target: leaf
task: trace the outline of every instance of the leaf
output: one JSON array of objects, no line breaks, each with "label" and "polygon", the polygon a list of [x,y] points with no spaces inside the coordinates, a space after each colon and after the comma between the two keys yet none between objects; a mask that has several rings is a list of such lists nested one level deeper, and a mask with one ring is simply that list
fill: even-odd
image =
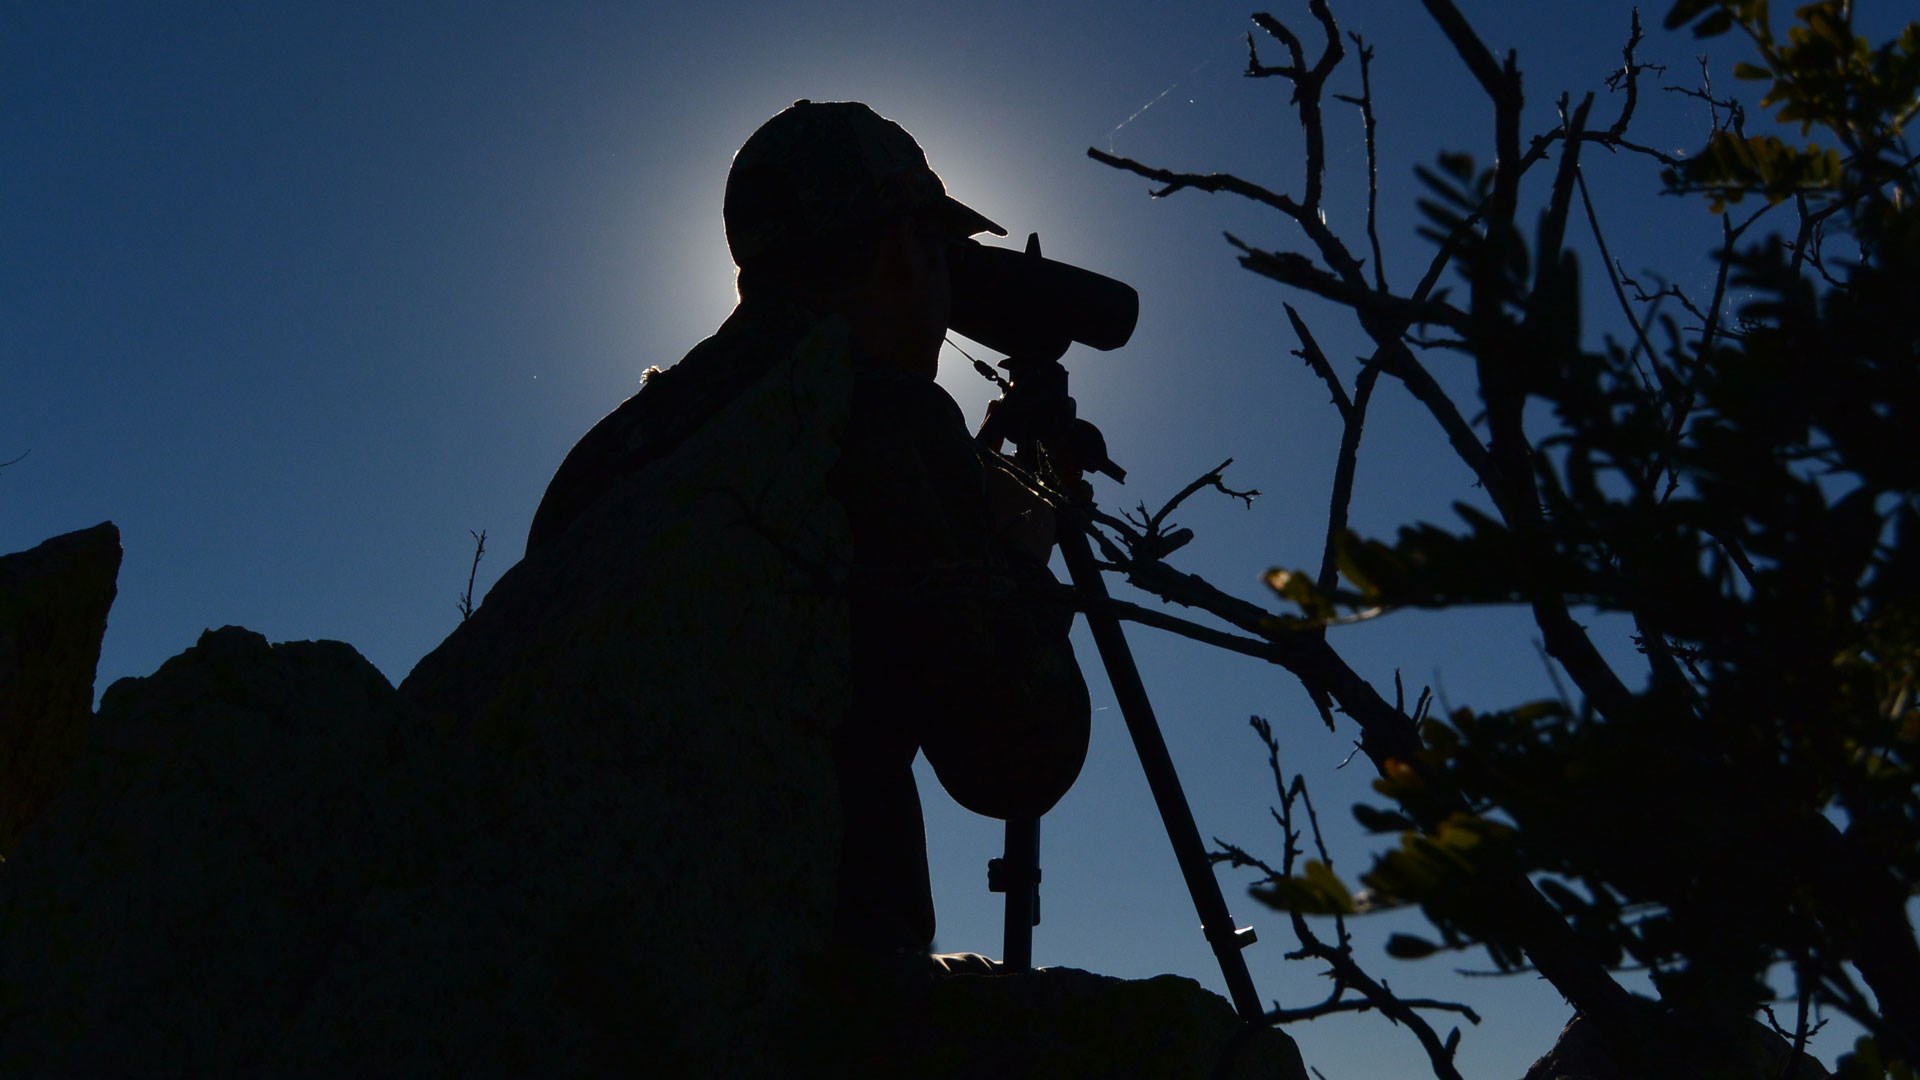
[{"label": "leaf", "polygon": [[1402,813],[1384,810],[1363,804],[1357,804],[1352,807],[1352,814],[1361,827],[1371,833],[1394,833],[1410,831],[1415,828],[1413,821]]},{"label": "leaf", "polygon": [[1853,1052],[1840,1056],[1833,1075],[1840,1080],[1914,1080],[1917,1070],[1911,1065],[1902,1061],[1888,1059],[1870,1036],[1862,1036],[1856,1040]]},{"label": "leaf", "polygon": [[1686,25],[1712,6],[1712,0],[1677,0],[1663,20],[1664,29],[1674,30]]},{"label": "leaf", "polygon": [[1298,914],[1337,915],[1354,914],[1355,907],[1351,892],[1333,873],[1329,867],[1317,860],[1309,860],[1305,867],[1305,874],[1254,886],[1249,891],[1254,898],[1273,908]]},{"label": "leaf", "polygon": [[1320,591],[1313,578],[1304,571],[1274,568],[1267,571],[1263,578],[1264,583],[1281,597],[1297,604],[1308,618],[1323,621],[1332,619],[1336,614],[1332,600]]},{"label": "leaf", "polygon": [[1535,725],[1544,720],[1564,720],[1570,716],[1569,710],[1563,703],[1554,699],[1542,699],[1517,706],[1507,712],[1508,717],[1519,725]]},{"label": "leaf", "polygon": [[1385,951],[1395,958],[1408,960],[1425,958],[1441,951],[1441,947],[1435,943],[1413,935],[1397,932],[1390,935],[1385,944]]},{"label": "leaf", "polygon": [[1351,530],[1343,531],[1336,543],[1336,556],[1340,573],[1369,601],[1379,603],[1390,602],[1390,597],[1402,596],[1410,592],[1406,583],[1407,567],[1395,550],[1382,542],[1363,539]]},{"label": "leaf", "polygon": [[1732,28],[1733,18],[1730,12],[1722,10],[1709,16],[1693,27],[1692,33],[1696,40],[1720,35]]}]

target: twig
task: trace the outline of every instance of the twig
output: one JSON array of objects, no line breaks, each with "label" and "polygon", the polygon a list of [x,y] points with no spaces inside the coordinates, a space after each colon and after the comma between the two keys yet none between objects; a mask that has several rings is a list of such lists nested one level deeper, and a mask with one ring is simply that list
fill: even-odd
[{"label": "twig", "polygon": [[1256,77],[1272,75],[1289,79],[1294,85],[1293,101],[1299,109],[1306,144],[1304,209],[1317,214],[1320,206],[1325,168],[1324,133],[1320,110],[1322,88],[1326,79],[1344,57],[1339,31],[1326,0],[1308,0],[1309,11],[1322,27],[1326,43],[1321,55],[1310,68],[1306,66],[1300,41],[1282,23],[1267,14],[1254,14],[1253,21],[1286,47],[1293,62],[1289,68],[1262,69],[1249,34],[1249,75]]},{"label": "twig", "polygon": [[1778,1076],[1783,1080],[1793,1075],[1804,1058],[1807,1043],[1827,1022],[1823,1019],[1809,1026],[1809,1010],[1815,986],[1807,977],[1808,973],[1804,956],[1797,956],[1794,966],[1796,1009],[1796,1023],[1791,1033],[1782,1029],[1769,1006],[1764,1009],[1769,1023],[1779,1035],[1790,1040],[1792,1051],[1782,1066]]},{"label": "twig", "polygon": [[1189,497],[1204,488],[1211,487],[1230,497],[1240,500],[1250,509],[1253,500],[1262,493],[1257,490],[1237,491],[1224,486],[1224,471],[1231,466],[1233,459],[1229,458],[1211,470],[1187,484],[1156,513],[1152,515],[1149,524],[1157,529],[1171,512]]},{"label": "twig", "polygon": [[1374,52],[1357,33],[1349,33],[1358,55],[1362,90],[1357,98],[1346,95],[1336,95],[1337,99],[1361,108],[1367,163],[1368,187],[1367,230],[1372,254],[1376,290],[1383,292],[1388,291],[1381,245],[1377,228],[1378,170],[1376,135],[1377,128],[1370,83],[1370,65]]},{"label": "twig", "polygon": [[1459,330],[1467,324],[1465,315],[1446,304],[1434,300],[1402,298],[1316,267],[1308,257],[1294,252],[1273,252],[1253,247],[1231,233],[1224,233],[1227,242],[1242,253],[1239,262],[1245,268],[1261,275],[1350,307],[1363,317],[1373,315],[1393,325],[1395,334],[1408,325],[1440,325]]},{"label": "twig", "polygon": [[1292,216],[1298,214],[1300,205],[1291,198],[1244,180],[1232,174],[1216,173],[1204,174],[1182,173],[1146,165],[1135,160],[1107,153],[1091,147],[1086,151],[1089,157],[1103,164],[1132,173],[1165,185],[1160,189],[1150,193],[1153,198],[1161,198],[1187,188],[1213,193],[1223,192],[1237,195],[1274,208]]},{"label": "twig", "polygon": [[[1624,85],[1625,99],[1620,113],[1605,134],[1610,138],[1617,139],[1624,137],[1636,109],[1638,98],[1638,72],[1649,67],[1636,63],[1636,50],[1643,37],[1638,8],[1632,9],[1629,38],[1623,49],[1623,67],[1607,79],[1608,89],[1618,89]],[[1664,71],[1664,67],[1651,69]]]},{"label": "twig", "polygon": [[1515,55],[1509,51],[1504,64],[1496,63],[1492,54],[1450,0],[1422,0],[1423,5],[1438,24],[1460,57],[1494,105],[1496,154],[1493,220],[1504,224],[1512,221],[1516,203],[1521,164],[1518,148],[1518,126],[1523,100]]},{"label": "twig", "polygon": [[1584,172],[1575,171],[1576,184],[1590,229],[1607,270],[1608,279],[1617,300],[1634,333],[1635,343],[1629,357],[1640,377],[1643,387],[1651,391],[1652,384],[1638,358],[1640,351],[1644,351],[1651,361],[1655,354],[1642,324],[1633,311],[1622,284],[1621,275],[1617,272],[1616,263],[1609,250],[1584,178]]},{"label": "twig", "polygon": [[[1328,1000],[1318,1005],[1295,1009],[1273,1009],[1264,1014],[1268,1023],[1286,1023],[1301,1020],[1308,1020],[1344,1012],[1365,1012],[1380,1009],[1379,1003],[1363,998],[1342,998]],[[1464,1004],[1425,998],[1397,998],[1398,1003],[1410,1009],[1426,1009],[1459,1013],[1477,1025],[1481,1018],[1472,1008]]]},{"label": "twig", "polygon": [[1165,529],[1166,518],[1186,499],[1203,488],[1211,487],[1230,497],[1239,499],[1249,508],[1261,492],[1256,489],[1237,491],[1224,485],[1224,470],[1233,463],[1230,457],[1205,474],[1186,485],[1157,512],[1149,514],[1144,503],[1139,504],[1139,517],[1128,516],[1130,524],[1139,532],[1126,534],[1126,543],[1135,558],[1160,559],[1189,542],[1194,534],[1188,529]]},{"label": "twig", "polygon": [[[1539,252],[1534,288],[1536,296],[1541,292],[1549,276],[1557,270],[1564,244],[1565,228],[1578,171],[1579,135],[1584,130],[1594,97],[1589,92],[1583,99],[1570,120],[1563,120],[1570,135],[1562,152],[1559,168],[1556,173],[1547,211],[1542,220],[1538,244]],[[1561,99],[1561,112],[1564,118],[1567,98],[1563,95]]]},{"label": "twig", "polygon": [[[1294,307],[1283,302],[1283,307],[1303,347],[1297,353],[1329,388],[1333,403],[1342,416],[1342,445],[1336,468],[1327,536],[1317,586],[1322,593],[1330,593],[1337,584],[1335,542],[1340,532],[1344,531],[1353,475],[1353,464],[1366,405],[1377,377],[1378,366],[1371,364],[1364,368],[1356,383],[1356,396],[1350,399],[1327,357]],[[1333,701],[1323,688],[1308,686],[1308,695],[1323,723],[1330,732],[1336,729],[1333,713]],[[1376,278],[1378,254],[1376,248]],[[1363,58],[1369,54],[1363,49]]]},{"label": "twig", "polygon": [[1283,308],[1301,344],[1301,349],[1294,351],[1294,355],[1301,357],[1312,371],[1328,386],[1334,404],[1343,418],[1350,414],[1353,405],[1327,357],[1294,307],[1289,303],[1283,302]]},{"label": "twig", "polygon": [[474,585],[477,574],[477,568],[483,556],[486,536],[485,530],[476,532],[469,530],[470,535],[475,539],[476,546],[465,591],[459,600],[458,608],[463,622],[470,618],[474,610],[472,599]]},{"label": "twig", "polygon": [[1263,871],[1269,880],[1287,877],[1287,871],[1276,869],[1259,857],[1254,856],[1237,846],[1214,837],[1214,843],[1219,846],[1219,850],[1208,853],[1209,861],[1213,864],[1225,863],[1234,868],[1254,868]]},{"label": "twig", "polygon": [[[1735,227],[1730,214],[1721,213],[1723,240],[1718,258],[1713,296],[1703,313],[1675,288],[1672,293],[1702,324],[1700,341],[1695,352],[1695,368],[1704,363],[1715,336],[1720,333],[1719,320],[1737,242],[1744,232],[1767,211],[1763,208]],[[1667,461],[1681,437],[1695,401],[1693,371],[1677,372],[1683,394],[1677,399],[1665,433],[1666,443],[1650,470],[1650,476],[1657,477],[1668,468]]]},{"label": "twig", "polygon": [[[1337,943],[1323,941],[1300,913],[1289,911],[1290,921],[1300,948],[1288,954],[1289,958],[1315,959],[1325,963],[1334,989],[1321,1004],[1295,1009],[1276,1007],[1265,1014],[1266,1023],[1275,1024],[1348,1012],[1376,1010],[1394,1022],[1406,1026],[1427,1053],[1435,1076],[1443,1080],[1461,1080],[1453,1061],[1458,1036],[1443,1041],[1416,1008],[1459,1013],[1478,1025],[1479,1014],[1464,1004],[1425,999],[1402,999],[1393,994],[1387,983],[1371,978],[1353,958],[1351,943],[1343,917],[1335,916]],[[1292,876],[1301,848],[1302,831],[1295,823],[1294,804],[1299,801],[1307,812],[1307,827],[1322,862],[1332,865],[1303,776],[1297,775],[1289,782],[1280,765],[1278,741],[1266,719],[1251,716],[1250,724],[1266,748],[1279,804],[1269,809],[1283,836],[1283,860],[1279,872],[1236,847],[1225,845],[1225,857],[1236,865],[1255,865],[1265,870],[1270,881]],[[1347,998],[1348,990],[1358,991],[1359,998]]]},{"label": "twig", "polygon": [[1321,593],[1331,593],[1337,585],[1338,539],[1346,532],[1359,446],[1363,433],[1366,410],[1381,368],[1376,364],[1367,364],[1357,377],[1352,405],[1345,413],[1341,442],[1337,453],[1321,564],[1317,584]]},{"label": "twig", "polygon": [[[1697,88],[1678,86],[1663,87],[1665,91],[1700,100],[1709,106],[1710,133],[1732,130],[1738,133],[1744,131],[1744,109],[1739,100],[1718,98],[1713,95],[1711,74],[1706,55],[1700,55],[1695,59],[1701,74],[1701,86]],[[1727,120],[1723,122],[1720,115],[1722,109],[1727,111]]]}]

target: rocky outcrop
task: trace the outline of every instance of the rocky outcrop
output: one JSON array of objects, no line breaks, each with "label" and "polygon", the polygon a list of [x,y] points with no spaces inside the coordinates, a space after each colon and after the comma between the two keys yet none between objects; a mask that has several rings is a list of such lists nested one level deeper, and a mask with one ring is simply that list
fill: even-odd
[{"label": "rocky outcrop", "polygon": [[118,531],[111,522],[51,539],[28,551],[0,557],[0,859],[12,852],[20,832],[38,816],[70,766],[93,710],[95,674],[121,557]]},{"label": "rocky outcrop", "polygon": [[849,383],[844,348],[805,348],[738,398],[672,457],[599,502],[541,555],[508,571],[471,619],[419,665],[400,695],[344,644],[268,644],[246,630],[215,631],[155,675],[111,688],[74,781],[0,874],[0,1075],[780,1074],[804,1040],[810,969],[827,947],[839,827],[829,736],[849,697],[842,515],[825,488]]},{"label": "rocky outcrop", "polygon": [[373,883],[396,875],[401,853],[390,827],[417,815],[392,753],[398,702],[384,677],[349,647],[336,642],[294,642],[270,647],[261,635],[232,627],[212,632],[146,679],[123,679],[108,689],[71,778],[0,872],[0,1076],[245,1075],[259,1071],[331,958],[336,940]]},{"label": "rocky outcrop", "polygon": [[1190,979],[1168,974],[1145,980],[1125,980],[1069,968],[1049,968],[1012,976],[955,975],[936,980],[930,989],[929,1034],[915,1046],[910,1067],[899,1074],[932,1078],[1043,1076],[1123,1078],[1208,1077],[1233,1080],[1306,1080],[1307,1071],[1291,1038],[1271,1028],[1242,1029],[1229,1003]]},{"label": "rocky outcrop", "polygon": [[1624,1066],[1598,1027],[1576,1015],[1563,1030],[1553,1048],[1530,1068],[1523,1080],[1643,1080],[1650,1076],[1668,1076],[1690,1080],[1826,1080],[1830,1074],[1811,1056],[1794,1057],[1791,1044],[1755,1020],[1743,1020],[1724,1030],[1711,1030],[1664,1017],[1654,1021],[1666,1029],[1660,1044],[1658,1071],[1650,1073],[1644,1065]]}]

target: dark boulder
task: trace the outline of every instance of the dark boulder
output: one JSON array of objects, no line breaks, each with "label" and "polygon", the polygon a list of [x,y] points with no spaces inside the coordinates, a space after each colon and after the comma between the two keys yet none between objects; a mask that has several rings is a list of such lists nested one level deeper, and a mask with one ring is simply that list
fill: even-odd
[{"label": "dark boulder", "polygon": [[117,530],[111,522],[51,539],[28,551],[0,557],[0,859],[11,853],[23,829],[37,818],[72,763],[93,708],[95,675],[122,554]]},{"label": "dark boulder", "polygon": [[987,958],[968,953],[931,957],[900,954],[886,958],[841,955],[809,972],[811,1006],[805,1018],[806,1039],[795,1054],[796,1074],[814,1076],[948,1078],[994,1077],[1209,1078],[1216,1080],[1309,1080],[1298,1049],[1286,1034],[1265,1026],[1243,1027],[1228,1001],[1190,979],[1170,974],[1131,981],[1062,966],[1013,973]]},{"label": "dark boulder", "polygon": [[397,872],[392,829],[419,815],[395,770],[396,698],[386,679],[350,647],[334,641],[269,644],[259,634],[233,627],[212,632],[147,678],[121,680],[109,688],[70,779],[0,872],[0,1074],[9,1076],[238,1075],[258,1072],[326,966],[339,936],[372,884]]},{"label": "dark boulder", "polygon": [[1655,1065],[1625,1064],[1597,1027],[1578,1015],[1564,1028],[1552,1049],[1531,1066],[1523,1080],[1648,1080],[1651,1076],[1691,1080],[1825,1080],[1830,1074],[1809,1054],[1795,1058],[1790,1043],[1755,1020],[1744,1020],[1729,1026],[1711,1028],[1665,1015],[1651,1017],[1647,1047],[1659,1046],[1657,1050],[1641,1049],[1655,1058]]}]

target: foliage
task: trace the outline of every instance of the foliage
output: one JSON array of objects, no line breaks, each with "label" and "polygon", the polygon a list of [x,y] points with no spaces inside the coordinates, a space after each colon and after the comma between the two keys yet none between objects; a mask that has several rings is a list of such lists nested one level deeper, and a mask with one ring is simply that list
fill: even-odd
[{"label": "foliage", "polygon": [[[1589,124],[1592,100],[1562,104],[1560,125],[1522,145],[1518,68],[1496,61],[1449,2],[1424,3],[1496,107],[1492,168],[1453,152],[1418,173],[1435,261],[1413,294],[1388,291],[1369,214],[1373,276],[1319,215],[1321,87],[1345,53],[1330,9],[1310,3],[1328,44],[1311,64],[1298,37],[1265,15],[1255,21],[1289,51],[1290,63],[1267,67],[1250,46],[1249,75],[1290,80],[1308,139],[1306,195],[1288,196],[1230,176],[1173,172],[1091,151],[1093,157],[1178,189],[1230,192],[1267,204],[1299,225],[1312,253],[1259,251],[1232,238],[1245,268],[1347,306],[1377,346],[1348,389],[1290,307],[1308,367],[1331,387],[1345,423],[1321,572],[1273,571],[1267,581],[1300,614],[1274,615],[1168,569],[1141,538],[1118,528],[1108,553],[1140,587],[1223,618],[1246,634],[1227,645],[1287,666],[1321,704],[1352,716],[1393,808],[1359,807],[1362,824],[1402,835],[1362,879],[1375,903],[1418,903],[1440,940],[1397,935],[1390,951],[1408,957],[1479,944],[1503,970],[1534,967],[1629,1054],[1656,1022],[1606,972],[1629,965],[1650,971],[1664,1013],[1714,1025],[1742,1022],[1773,998],[1768,972],[1789,965],[1804,1045],[1808,1004],[1844,1012],[1871,1034],[1847,1063],[1848,1075],[1908,1075],[1920,1059],[1920,951],[1906,910],[1920,883],[1920,487],[1920,171],[1904,127],[1920,108],[1920,22],[1876,46],[1855,33],[1845,0],[1812,2],[1777,36],[1765,0],[1676,0],[1665,23],[1703,37],[1741,33],[1755,58],[1736,67],[1783,130],[1748,132],[1744,107],[1700,89],[1719,123],[1700,153],[1677,159],[1632,142],[1638,20],[1614,84],[1626,100],[1611,127]],[[1385,700],[1348,669],[1326,639],[1340,612],[1487,603],[1523,604],[1578,697],[1432,717]],[[1584,213],[1605,253],[1578,159],[1592,145],[1653,157],[1670,193],[1701,198],[1724,224],[1715,293],[1704,301],[1669,287],[1649,293],[1601,260],[1632,336],[1590,345],[1582,332],[1580,261],[1566,245],[1569,218]],[[1344,524],[1367,399],[1380,375],[1398,379],[1423,404],[1483,486],[1491,508],[1459,505],[1460,525],[1412,523],[1390,541],[1356,536]],[[1349,891],[1318,862],[1261,883],[1255,895],[1297,913],[1352,910]],[[1425,372],[1423,354],[1437,347],[1470,357],[1481,401],[1476,422]],[[1608,659],[1584,625],[1594,611],[1630,622],[1643,666]],[[1557,155],[1534,228],[1521,226],[1522,179]],[[1373,132],[1366,48],[1360,41],[1361,107]],[[1436,286],[1450,269],[1465,281],[1464,307]]]}]

